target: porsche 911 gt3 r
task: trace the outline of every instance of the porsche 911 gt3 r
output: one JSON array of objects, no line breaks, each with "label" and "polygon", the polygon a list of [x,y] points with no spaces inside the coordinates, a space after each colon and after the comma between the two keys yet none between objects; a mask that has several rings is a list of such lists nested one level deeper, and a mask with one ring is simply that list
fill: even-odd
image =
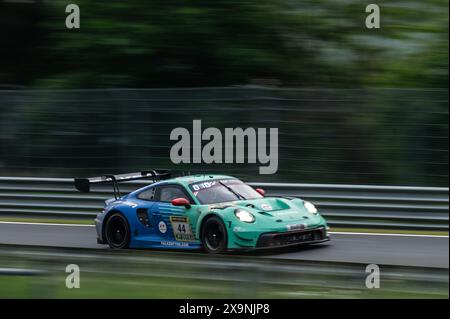
[{"label": "porsche 911 gt3 r", "polygon": [[[91,184],[112,183],[114,191],[115,199],[106,200],[104,210],[94,219],[99,243],[108,245],[113,248],[142,248],[203,249],[210,253],[219,253],[229,250],[247,250],[319,243],[329,240],[326,222],[313,204],[298,198],[288,197],[265,197],[262,189],[255,189],[238,179],[223,175],[190,175],[171,178],[169,171],[150,171],[119,175],[109,175],[84,179],[75,179],[75,187],[82,192],[89,192]],[[151,178],[153,181],[148,185],[121,197],[118,182]]]}]

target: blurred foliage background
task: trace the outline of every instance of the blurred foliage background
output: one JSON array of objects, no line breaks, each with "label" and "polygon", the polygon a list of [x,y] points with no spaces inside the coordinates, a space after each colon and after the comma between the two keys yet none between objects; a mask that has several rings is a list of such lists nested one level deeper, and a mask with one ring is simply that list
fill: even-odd
[{"label": "blurred foliage background", "polygon": [[[229,0],[189,1],[131,0],[124,2],[72,0],[0,0],[0,175],[69,176],[159,167],[175,167],[168,158],[170,149],[169,132],[177,126],[191,127],[192,119],[202,119],[204,127],[278,127],[280,134],[280,154],[279,173],[274,176],[257,176],[257,165],[206,165],[176,167],[181,169],[225,171],[250,180],[306,182],[448,186],[448,0],[404,0],[376,1],[381,9],[381,29],[367,29],[365,25],[367,1],[355,0]],[[65,26],[65,6],[73,2],[81,8],[81,29],[68,30]]]}]

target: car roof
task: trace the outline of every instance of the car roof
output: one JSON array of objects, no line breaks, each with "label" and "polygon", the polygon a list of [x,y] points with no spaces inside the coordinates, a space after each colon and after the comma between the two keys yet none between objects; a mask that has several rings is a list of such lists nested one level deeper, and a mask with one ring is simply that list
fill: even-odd
[{"label": "car roof", "polygon": [[129,194],[135,194],[147,189],[150,187],[155,186],[169,184],[174,184],[172,183],[184,185],[186,187],[193,183],[204,182],[217,179],[237,179],[234,177],[225,175],[211,174],[197,174],[193,175],[190,175],[177,177],[164,180],[154,183],[148,185],[138,189]]}]

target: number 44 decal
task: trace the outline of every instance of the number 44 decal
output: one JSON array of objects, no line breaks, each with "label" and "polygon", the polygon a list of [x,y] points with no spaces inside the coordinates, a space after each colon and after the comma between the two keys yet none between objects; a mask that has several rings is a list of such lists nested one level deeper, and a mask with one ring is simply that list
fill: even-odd
[{"label": "number 44 decal", "polygon": [[195,241],[195,235],[193,234],[191,226],[187,217],[173,216],[171,216],[170,219],[175,239],[178,241]]},{"label": "number 44 decal", "polygon": [[186,233],[186,229],[185,224],[180,224],[182,223],[178,224],[178,230],[181,234],[182,231],[182,233]]}]

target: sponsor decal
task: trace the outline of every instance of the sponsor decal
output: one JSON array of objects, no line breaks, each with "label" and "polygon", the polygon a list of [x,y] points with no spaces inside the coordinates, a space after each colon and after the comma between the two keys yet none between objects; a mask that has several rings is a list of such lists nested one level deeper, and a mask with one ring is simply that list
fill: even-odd
[{"label": "sponsor decal", "polygon": [[300,224],[288,225],[287,227],[288,231],[297,230],[302,230],[306,228],[307,226],[307,224],[302,223],[304,224]]},{"label": "sponsor decal", "polygon": [[268,210],[272,210],[272,209],[271,205],[267,204],[262,204],[261,207],[262,209],[268,211]]},{"label": "sponsor decal", "polygon": [[189,244],[186,242],[167,241],[161,241],[161,245],[165,246],[169,246],[184,247],[189,247]]},{"label": "sponsor decal", "polygon": [[202,182],[197,184],[193,184],[192,187],[194,191],[198,192],[198,191],[203,189],[207,189],[216,185],[216,181],[213,181],[209,182]]},{"label": "sponsor decal", "polygon": [[175,239],[178,241],[195,241],[195,237],[192,231],[191,225],[190,225],[188,217],[171,216],[170,219]]},{"label": "sponsor decal", "polygon": [[158,225],[159,231],[164,234],[167,232],[167,226],[165,222],[164,221],[160,221]]}]

